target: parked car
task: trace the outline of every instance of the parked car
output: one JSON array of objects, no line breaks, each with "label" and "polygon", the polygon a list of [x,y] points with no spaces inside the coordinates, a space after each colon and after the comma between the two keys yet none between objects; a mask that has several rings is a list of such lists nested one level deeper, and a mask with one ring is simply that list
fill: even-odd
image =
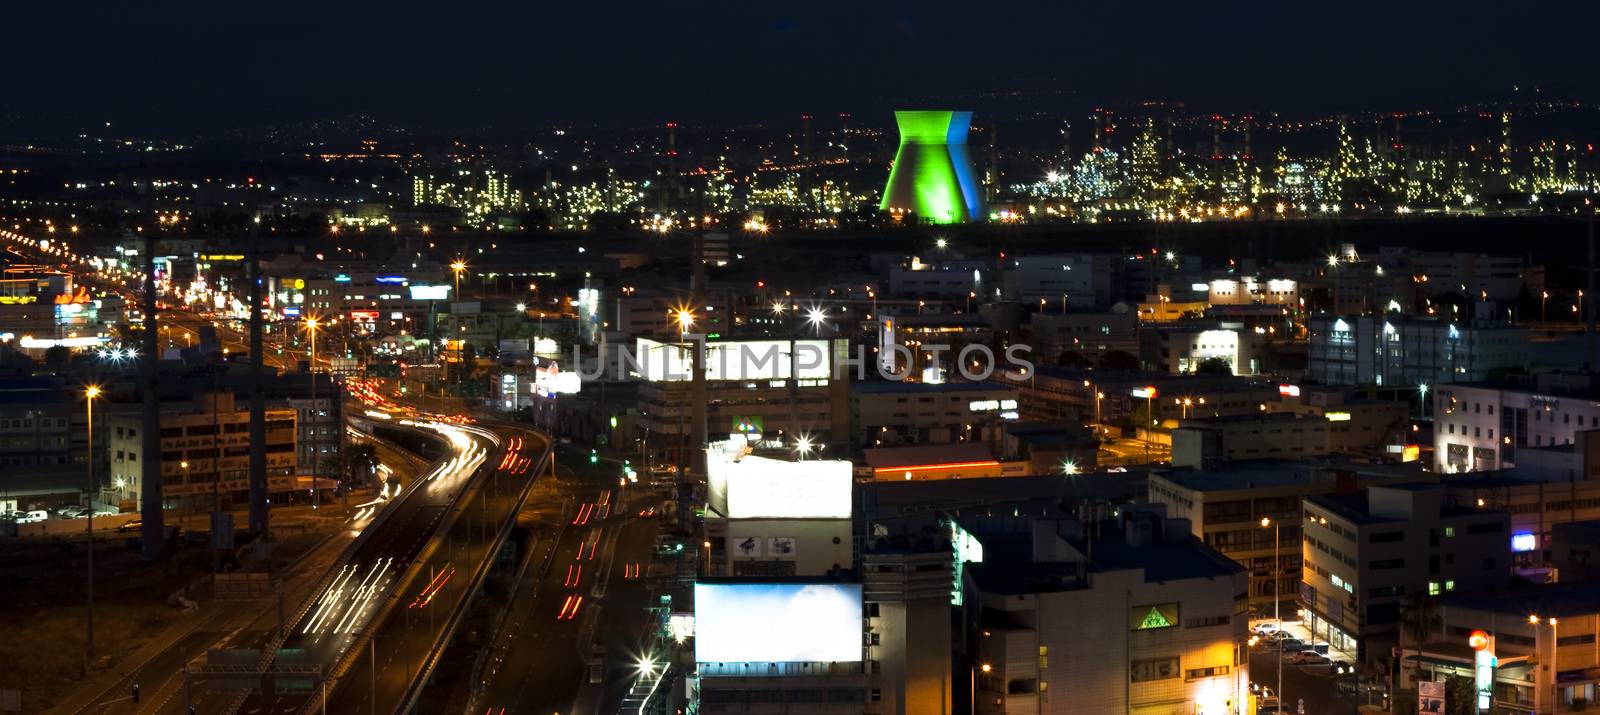
[{"label": "parked car", "polygon": [[1295,665],[1329,665],[1330,661],[1325,655],[1308,650],[1303,650],[1296,653],[1289,658],[1289,663]]},{"label": "parked car", "polygon": [[130,532],[139,531],[142,527],[142,519],[134,519],[118,527],[116,531],[123,532]]},{"label": "parked car", "polygon": [[1278,648],[1287,653],[1292,653],[1302,651],[1307,649],[1305,642],[1297,638],[1289,637],[1278,640]]},{"label": "parked car", "polygon": [[1280,628],[1279,624],[1270,621],[1257,623],[1252,629],[1255,634],[1264,637],[1279,632]]}]

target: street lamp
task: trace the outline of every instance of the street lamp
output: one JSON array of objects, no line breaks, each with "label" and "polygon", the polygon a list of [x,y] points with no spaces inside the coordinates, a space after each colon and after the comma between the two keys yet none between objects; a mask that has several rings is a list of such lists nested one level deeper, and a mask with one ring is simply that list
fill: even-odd
[{"label": "street lamp", "polygon": [[1076,475],[1080,473],[1080,469],[1073,460],[1063,460],[1062,465],[1063,474],[1071,476],[1072,475]]},{"label": "street lamp", "polygon": [[800,436],[796,442],[795,448],[797,453],[802,462],[806,455],[810,453],[813,447],[813,443],[810,437],[806,436]]},{"label": "street lamp", "polygon": [[312,372],[316,372],[315,360],[316,338],[316,331],[320,324],[319,319],[314,316],[306,318],[306,326],[309,333],[310,344],[309,357],[310,368]]},{"label": "street lamp", "polygon": [[[1280,589],[1281,582],[1280,527],[1280,522],[1264,515],[1259,522],[1263,528],[1272,527],[1274,535],[1274,555],[1272,569],[1274,604],[1274,620],[1280,634],[1282,633],[1282,625],[1280,611],[1281,602]],[[1286,702],[1284,698],[1282,683],[1282,664],[1283,650],[1280,644],[1277,658],[1278,674],[1277,693],[1280,705]]]},{"label": "street lamp", "polygon": [[1419,409],[1419,418],[1425,418],[1427,413],[1426,406],[1427,408],[1426,397],[1430,387],[1425,383],[1418,383]]},{"label": "street lamp", "polygon": [[88,538],[86,565],[87,616],[86,621],[86,650],[85,673],[87,674],[93,659],[94,647],[94,561],[93,516],[95,508],[95,494],[97,490],[95,470],[95,453],[93,445],[93,402],[101,393],[101,388],[96,385],[90,385],[85,388],[88,450],[87,455],[87,474],[86,497],[87,505],[86,534]]},{"label": "street lamp", "polygon": [[456,299],[459,301],[461,276],[467,266],[463,259],[458,258],[449,265],[455,275],[455,287]]},{"label": "street lamp", "polygon": [[827,315],[825,310],[819,307],[811,307],[807,313],[807,320],[813,328],[814,332],[820,333],[821,326],[825,324]]}]

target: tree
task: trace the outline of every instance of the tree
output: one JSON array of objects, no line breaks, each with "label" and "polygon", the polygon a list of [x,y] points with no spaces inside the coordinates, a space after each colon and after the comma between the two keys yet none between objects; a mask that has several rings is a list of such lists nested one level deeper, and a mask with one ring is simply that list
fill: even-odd
[{"label": "tree", "polygon": [[1476,715],[1476,686],[1473,678],[1452,675],[1446,679],[1446,698],[1448,715]]},{"label": "tree", "polygon": [[58,345],[54,345],[46,350],[44,356],[44,361],[46,365],[56,372],[60,372],[65,367],[71,356],[70,349],[64,346]]},{"label": "tree", "polygon": [[1231,376],[1233,373],[1232,365],[1225,358],[1217,357],[1212,357],[1201,360],[1195,367],[1194,372],[1198,375],[1216,375]]},{"label": "tree", "polygon": [[1402,635],[1411,639],[1417,650],[1416,671],[1413,675],[1413,680],[1420,679],[1422,653],[1428,639],[1442,627],[1443,621],[1438,609],[1437,601],[1423,592],[1407,593],[1400,604],[1400,624]]}]

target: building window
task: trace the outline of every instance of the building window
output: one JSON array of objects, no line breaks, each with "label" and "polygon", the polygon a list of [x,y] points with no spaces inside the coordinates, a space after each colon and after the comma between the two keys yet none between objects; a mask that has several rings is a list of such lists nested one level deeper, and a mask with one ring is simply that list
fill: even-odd
[{"label": "building window", "polygon": [[1131,661],[1130,666],[1130,676],[1131,682],[1145,682],[1176,678],[1179,674],[1179,660],[1177,656],[1171,657]]},{"label": "building window", "polygon": [[1226,665],[1187,670],[1185,674],[1185,681],[1191,681],[1214,677],[1228,675],[1230,668]]},{"label": "building window", "polygon": [[1431,596],[1435,596],[1439,595],[1441,591],[1439,582],[1435,581],[1430,581],[1427,583],[1428,593]]}]

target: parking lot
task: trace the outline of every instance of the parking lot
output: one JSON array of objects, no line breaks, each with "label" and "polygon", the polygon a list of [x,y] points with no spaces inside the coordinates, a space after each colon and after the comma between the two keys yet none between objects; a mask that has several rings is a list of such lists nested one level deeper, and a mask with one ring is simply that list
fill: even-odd
[{"label": "parking lot", "polygon": [[[1364,710],[1359,706],[1371,703],[1381,705],[1383,700],[1381,686],[1376,686],[1359,677],[1355,654],[1326,647],[1325,643],[1311,639],[1305,628],[1297,623],[1285,622],[1280,629],[1273,629],[1271,620],[1252,623],[1251,670],[1252,690],[1258,694],[1259,713],[1305,713],[1310,715],[1356,713]],[[1278,697],[1280,682],[1283,696],[1280,704]]]}]

